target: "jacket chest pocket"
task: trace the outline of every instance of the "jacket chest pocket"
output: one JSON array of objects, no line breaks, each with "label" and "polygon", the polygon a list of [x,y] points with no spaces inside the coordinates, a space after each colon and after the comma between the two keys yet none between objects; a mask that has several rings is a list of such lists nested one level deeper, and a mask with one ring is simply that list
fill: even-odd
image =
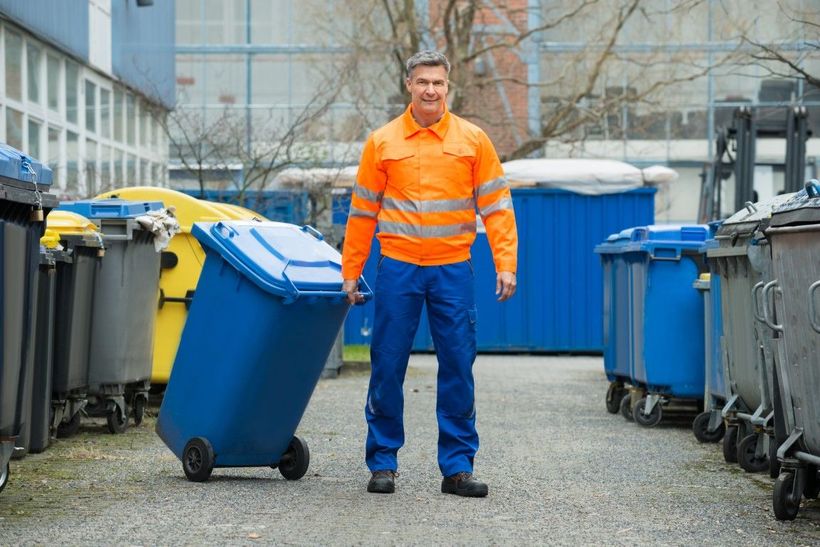
[{"label": "jacket chest pocket", "polygon": [[448,177],[452,181],[459,181],[469,186],[466,190],[472,193],[473,168],[476,160],[476,153],[475,148],[467,143],[461,142],[445,142],[443,145],[443,167]]},{"label": "jacket chest pocket", "polygon": [[383,166],[387,175],[387,185],[402,189],[419,181],[419,158],[416,146],[393,146],[385,146],[382,151],[381,158]]}]

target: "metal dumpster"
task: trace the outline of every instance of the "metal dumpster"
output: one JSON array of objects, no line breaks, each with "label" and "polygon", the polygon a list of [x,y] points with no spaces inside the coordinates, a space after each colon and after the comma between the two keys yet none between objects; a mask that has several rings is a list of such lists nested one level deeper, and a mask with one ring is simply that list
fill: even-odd
[{"label": "metal dumpster", "polygon": [[820,464],[820,399],[817,395],[820,390],[820,318],[818,314],[820,279],[820,180],[806,183],[806,188],[778,207],[773,212],[769,228],[765,231],[771,250],[774,278],[763,290],[765,320],[783,336],[778,344],[777,377],[783,407],[785,427],[789,435],[776,451],[781,464],[781,469],[773,489],[773,504],[775,516],[781,520],[791,520],[797,517],[802,496],[817,497],[820,486],[817,475]]},{"label": "metal dumpster", "polygon": [[704,273],[693,283],[693,287],[702,293],[704,301],[704,327],[705,369],[704,412],[697,415],[693,422],[693,433],[697,440],[704,443],[719,442],[724,436],[725,426],[721,412],[728,398],[725,379],[721,343],[723,332],[721,312],[721,284],[719,275]]},{"label": "metal dumpster", "polygon": [[195,224],[192,232],[205,249],[207,256],[157,421],[157,433],[183,464],[184,473],[192,481],[206,481],[215,467],[254,466],[277,466],[284,477],[293,481],[302,477],[308,468],[309,454],[306,443],[294,434],[350,306],[341,288],[341,257],[314,229],[273,222],[225,221]]},{"label": "metal dumpster", "polygon": [[91,323],[95,275],[98,264],[104,254],[104,246],[96,225],[85,217],[66,211],[53,210],[46,219],[47,235],[52,234],[59,244],[51,251],[56,260],[56,289],[54,347],[51,397],[52,401],[52,426],[58,437],[67,437],[76,433],[81,423],[81,410],[87,405],[88,368],[91,333]]},{"label": "metal dumpster", "polygon": [[43,192],[52,182],[52,171],[35,160],[4,144],[0,144],[0,272],[4,278],[0,290],[0,347],[2,351],[0,358],[0,492],[10,479],[9,460],[13,451],[16,439],[24,425],[24,410],[30,403],[31,393],[24,390],[33,371],[34,333],[34,308],[39,257],[39,240],[44,231],[44,215],[58,203],[54,195]]},{"label": "metal dumpster", "polygon": [[159,290],[160,252],[155,247],[153,233],[142,228],[138,218],[151,211],[163,209],[162,202],[140,202],[110,199],[61,203],[60,209],[77,213],[95,222],[101,231],[106,254],[98,263],[95,275],[89,364],[88,369],[88,405],[85,410],[91,415],[106,416],[110,433],[123,433],[128,427],[130,413],[136,426],[142,422],[150,388],[154,327]]}]

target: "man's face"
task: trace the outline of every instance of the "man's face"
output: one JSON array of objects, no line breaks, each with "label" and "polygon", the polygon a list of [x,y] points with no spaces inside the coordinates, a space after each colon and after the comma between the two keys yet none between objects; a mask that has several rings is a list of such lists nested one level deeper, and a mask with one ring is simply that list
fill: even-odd
[{"label": "man's face", "polygon": [[415,116],[434,121],[443,115],[448,88],[447,72],[444,66],[429,66],[421,65],[414,68],[409,78],[406,79],[406,86],[411,95],[411,100]]}]

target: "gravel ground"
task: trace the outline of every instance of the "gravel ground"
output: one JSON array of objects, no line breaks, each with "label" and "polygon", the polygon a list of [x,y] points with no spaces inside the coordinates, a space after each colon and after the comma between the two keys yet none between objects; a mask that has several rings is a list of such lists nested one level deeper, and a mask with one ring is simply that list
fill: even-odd
[{"label": "gravel ground", "polygon": [[366,494],[365,485],[369,475],[362,460],[365,429],[363,410],[368,378],[365,372],[347,372],[336,380],[321,380],[298,432],[312,448],[311,468],[300,482],[287,482],[269,468],[217,469],[209,483],[187,483],[179,463],[153,432],[154,418],[118,437],[106,434],[103,421],[88,423],[77,437],[59,442],[46,452],[13,463],[10,484],[0,496],[0,544],[246,544],[677,544],[807,545],[820,543],[820,501],[805,502],[795,523],[778,523],[771,514],[771,479],[766,475],[750,475],[724,462],[718,445],[698,445],[690,430],[692,414],[675,416],[653,429],[645,429],[605,412],[603,398],[607,386],[600,357],[480,356],[476,364],[478,424],[482,445],[476,460],[476,474],[491,485],[488,499],[464,499],[441,494],[436,458],[435,361],[431,355],[413,355],[406,383],[406,446],[401,452],[397,493],[391,496]]}]

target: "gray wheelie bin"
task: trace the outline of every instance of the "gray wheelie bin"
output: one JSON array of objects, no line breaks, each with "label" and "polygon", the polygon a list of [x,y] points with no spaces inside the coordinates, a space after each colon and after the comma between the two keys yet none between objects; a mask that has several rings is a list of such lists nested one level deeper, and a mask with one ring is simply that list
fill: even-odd
[{"label": "gray wheelie bin", "polygon": [[817,314],[820,288],[820,181],[807,182],[805,189],[793,195],[791,199],[774,210],[769,228],[765,232],[770,244],[774,277],[763,289],[764,317],[773,329],[783,336],[778,348],[777,373],[778,387],[783,405],[784,423],[789,435],[776,452],[782,468],[774,485],[773,502],[775,516],[781,520],[792,520],[797,516],[802,495],[814,499],[820,490],[817,472],[820,461],[820,331],[820,319]]},{"label": "gray wheelie bin", "polygon": [[9,462],[18,436],[24,425],[24,410],[30,403],[31,393],[26,391],[34,361],[32,354],[34,350],[33,320],[39,252],[39,240],[44,230],[44,215],[58,203],[54,195],[42,192],[51,182],[52,174],[50,169],[10,147],[0,143],[0,273],[4,281],[0,285],[0,379],[0,492],[9,480]]},{"label": "gray wheelie bin", "polygon": [[724,334],[721,341],[729,399],[721,412],[727,424],[723,441],[723,455],[726,462],[737,463],[748,472],[760,472],[769,469],[769,441],[774,435],[774,417],[772,392],[775,348],[773,331],[755,317],[760,317],[755,297],[772,277],[770,248],[762,231],[768,226],[773,208],[787,201],[790,196],[777,196],[772,199],[747,206],[722,223],[715,236],[718,246],[706,250],[711,269],[720,276],[722,318]]},{"label": "gray wheelie bin", "polygon": [[131,413],[136,425],[141,424],[150,386],[154,328],[159,291],[160,251],[154,246],[155,235],[141,226],[137,219],[149,212],[162,209],[162,202],[136,202],[114,199],[62,203],[60,209],[77,213],[95,222],[101,231],[106,253],[97,264],[94,284],[88,371],[88,404],[85,410],[91,416],[106,416],[109,432],[122,433],[127,429]]}]

